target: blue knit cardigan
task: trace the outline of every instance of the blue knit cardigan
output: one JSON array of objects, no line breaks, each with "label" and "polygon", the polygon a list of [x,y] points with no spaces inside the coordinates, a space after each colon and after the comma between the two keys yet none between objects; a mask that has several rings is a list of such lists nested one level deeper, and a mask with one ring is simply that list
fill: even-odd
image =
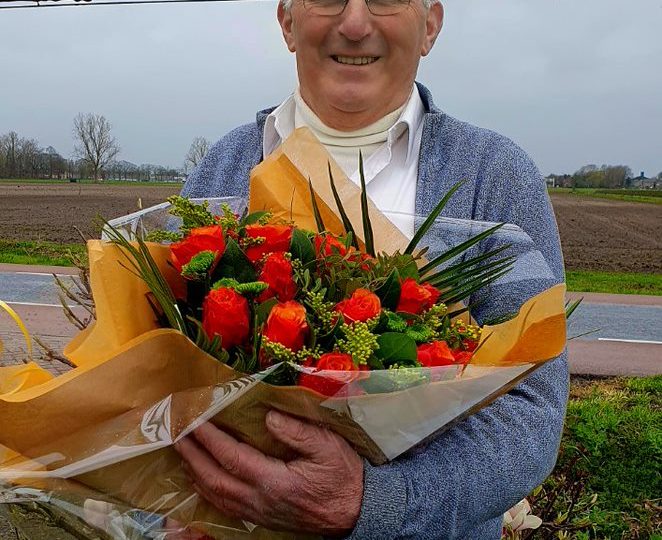
[{"label": "blue knit cardigan", "polygon": [[[566,353],[531,374],[509,393],[498,398],[494,403],[418,448],[383,466],[375,467],[365,462],[363,502],[359,519],[350,539],[448,539],[495,540],[500,538],[502,514],[544,480],[554,466],[561,437],[569,386]],[[528,233],[552,270],[545,273],[532,266],[528,279],[490,287],[488,295],[474,316],[479,321],[516,311],[527,298],[564,280],[563,262],[556,222],[541,174],[524,151],[507,138],[457,120],[437,109],[427,88],[417,83],[426,110],[421,146],[416,197],[417,214],[428,214],[442,196],[459,180],[468,179],[442,213],[449,217],[516,224]],[[256,122],[233,130],[216,143],[185,184],[183,195],[194,197],[247,195],[250,170],[262,160],[262,137],[265,120],[272,109],[258,112]]]}]

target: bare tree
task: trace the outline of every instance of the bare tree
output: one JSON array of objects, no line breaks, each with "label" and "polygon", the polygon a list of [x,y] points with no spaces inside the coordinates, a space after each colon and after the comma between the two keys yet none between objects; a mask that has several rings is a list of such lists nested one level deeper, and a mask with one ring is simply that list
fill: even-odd
[{"label": "bare tree", "polygon": [[74,149],[75,153],[91,170],[94,181],[98,181],[101,171],[119,153],[120,149],[115,139],[110,132],[111,126],[104,116],[90,113],[79,113],[74,120],[73,136],[76,142]]},{"label": "bare tree", "polygon": [[185,158],[185,167],[188,171],[189,167],[191,170],[195,168],[209,151],[210,145],[209,141],[203,137],[195,137],[191,145]]}]

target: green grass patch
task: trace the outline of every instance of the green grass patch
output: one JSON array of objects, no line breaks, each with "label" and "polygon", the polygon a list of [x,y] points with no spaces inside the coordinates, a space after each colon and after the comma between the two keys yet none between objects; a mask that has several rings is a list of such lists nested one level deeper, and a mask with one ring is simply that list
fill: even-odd
[{"label": "green grass patch", "polygon": [[579,271],[566,271],[566,282],[569,291],[592,292],[616,294],[662,295],[662,274],[621,273],[609,272]]},{"label": "green grass patch", "polygon": [[[659,511],[662,486],[662,376],[635,379],[625,378],[594,380],[579,379],[573,382],[559,461],[553,473],[533,497],[533,513],[541,517],[545,523],[535,538],[620,539],[658,538],[662,531],[662,518]],[[559,531],[567,531],[569,536],[555,536]]]},{"label": "green grass patch", "polygon": [[61,244],[50,242],[14,241],[8,240],[0,240],[0,263],[39,265],[68,266],[74,266],[74,259],[86,261],[87,257],[86,246],[83,244]]},{"label": "green grass patch", "polygon": [[609,189],[587,188],[548,188],[549,193],[554,194],[561,194],[582,197],[589,197],[623,201],[624,202],[632,202],[662,205],[662,190],[643,190]]}]

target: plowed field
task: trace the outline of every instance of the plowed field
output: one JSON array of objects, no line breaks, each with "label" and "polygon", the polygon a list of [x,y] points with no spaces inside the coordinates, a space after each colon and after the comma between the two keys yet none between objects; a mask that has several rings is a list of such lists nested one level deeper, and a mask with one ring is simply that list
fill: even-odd
[{"label": "plowed field", "polygon": [[[559,227],[567,268],[571,270],[579,269],[613,271],[662,273],[662,205],[632,203],[559,194],[552,194],[552,200]],[[73,184],[37,185],[0,184],[0,238],[18,240],[45,240],[59,242],[81,242],[75,226],[90,237],[98,236],[92,223],[99,214],[108,219],[130,213],[138,209],[138,199],[146,207],[161,202],[167,197],[178,192],[182,185],[164,186],[132,186]]]}]

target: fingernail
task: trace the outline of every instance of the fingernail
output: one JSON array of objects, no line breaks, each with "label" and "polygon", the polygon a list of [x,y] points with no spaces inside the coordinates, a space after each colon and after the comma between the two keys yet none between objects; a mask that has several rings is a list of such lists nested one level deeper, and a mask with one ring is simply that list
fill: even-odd
[{"label": "fingernail", "polygon": [[274,428],[279,429],[283,426],[284,420],[283,415],[276,411],[272,410],[267,414],[267,421],[270,426]]}]

